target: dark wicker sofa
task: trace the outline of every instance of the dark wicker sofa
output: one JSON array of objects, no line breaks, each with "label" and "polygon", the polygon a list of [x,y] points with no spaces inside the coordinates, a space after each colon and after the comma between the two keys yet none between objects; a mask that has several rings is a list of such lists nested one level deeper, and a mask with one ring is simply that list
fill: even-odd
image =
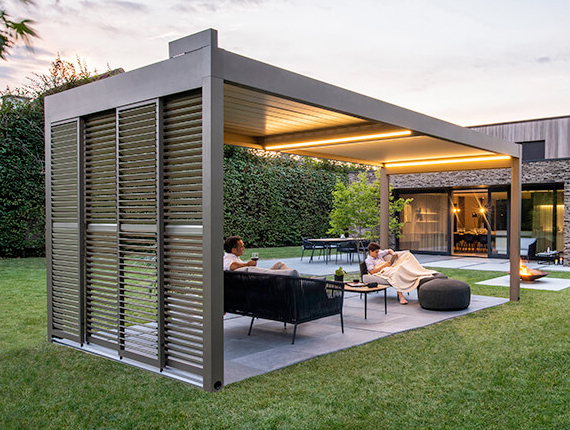
[{"label": "dark wicker sofa", "polygon": [[292,344],[294,344],[298,324],[318,319],[324,317],[339,314],[342,333],[344,333],[343,318],[342,313],[344,294],[344,287],[342,283],[338,282],[276,274],[234,271],[224,271],[224,312],[252,317],[248,335],[251,334],[254,318],[260,318],[294,324]]}]

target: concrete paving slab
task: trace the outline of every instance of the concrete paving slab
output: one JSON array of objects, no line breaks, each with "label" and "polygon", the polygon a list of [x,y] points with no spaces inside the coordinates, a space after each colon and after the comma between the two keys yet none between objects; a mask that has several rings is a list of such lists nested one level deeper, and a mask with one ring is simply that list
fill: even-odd
[{"label": "concrete paving slab", "polygon": [[293,364],[307,360],[315,356],[313,353],[298,349],[292,349],[287,346],[283,346],[281,347],[277,347],[270,350],[252,354],[231,360],[234,363],[254,368],[261,371],[268,372],[292,365]]},{"label": "concrete paving slab", "polygon": [[[536,280],[533,282],[529,282],[521,281],[520,287],[526,289],[554,291],[559,291],[570,287],[570,279],[561,279],[544,277]],[[509,275],[478,282],[477,284],[483,285],[509,287],[510,285],[510,277]]]},{"label": "concrete paving slab", "polygon": [[246,336],[251,319],[246,317],[226,315],[225,322],[228,326],[224,329],[225,343],[225,384],[232,383],[278,369],[325,354],[331,353],[380,339],[389,335],[429,325],[507,302],[507,299],[493,297],[473,296],[469,307],[464,311],[447,312],[427,311],[420,307],[415,294],[409,294],[409,305],[398,305],[396,294],[393,290],[389,296],[388,314],[384,314],[383,296],[378,295],[376,300],[369,300],[368,319],[364,320],[363,309],[363,301],[357,295],[347,296],[343,310],[345,333],[340,332],[340,319],[337,315],[298,325],[295,344],[291,344],[293,327],[289,325],[285,329],[281,323],[256,319],[251,336]]},{"label": "concrete paving slab", "polygon": [[238,363],[233,360],[225,360],[224,365],[224,381],[226,385],[246,379],[266,373],[267,371],[253,367]]},{"label": "concrete paving slab", "polygon": [[425,267],[435,267],[460,269],[470,269],[475,266],[478,266],[486,262],[479,258],[472,257],[474,258],[451,258],[446,260],[442,260],[422,263]]}]

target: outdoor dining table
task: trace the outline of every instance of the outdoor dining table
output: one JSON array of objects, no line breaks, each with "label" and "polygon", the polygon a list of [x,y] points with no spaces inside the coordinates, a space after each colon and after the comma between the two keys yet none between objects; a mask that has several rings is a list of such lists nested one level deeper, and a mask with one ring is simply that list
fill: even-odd
[{"label": "outdoor dining table", "polygon": [[330,259],[331,250],[338,245],[344,243],[352,242],[356,242],[357,247],[357,251],[358,261],[360,264],[360,251],[363,247],[361,243],[367,239],[361,238],[318,238],[316,239],[308,239],[309,242],[322,245],[325,247],[325,264],[328,264],[328,260]]}]

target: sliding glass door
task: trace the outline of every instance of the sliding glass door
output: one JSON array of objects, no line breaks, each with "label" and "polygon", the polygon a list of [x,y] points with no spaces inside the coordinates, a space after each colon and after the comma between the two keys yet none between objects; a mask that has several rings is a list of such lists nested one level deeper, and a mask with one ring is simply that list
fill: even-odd
[{"label": "sliding glass door", "polygon": [[484,190],[468,190],[454,191],[452,196],[453,232],[453,254],[488,255],[489,229],[489,212],[490,208],[488,190]]}]

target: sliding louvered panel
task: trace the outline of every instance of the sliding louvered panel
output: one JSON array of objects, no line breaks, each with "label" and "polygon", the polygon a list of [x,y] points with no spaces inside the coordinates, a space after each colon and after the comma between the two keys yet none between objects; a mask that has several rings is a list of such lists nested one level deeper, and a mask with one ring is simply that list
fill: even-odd
[{"label": "sliding louvered panel", "polygon": [[119,110],[117,114],[118,122],[118,207],[119,309],[119,347],[121,355],[153,365],[159,365],[159,337],[158,333],[159,311],[159,288],[157,240],[159,216],[158,212],[157,177],[157,103],[150,103],[145,105]]},{"label": "sliding louvered panel", "polygon": [[118,349],[118,294],[117,271],[117,255],[116,152],[116,117],[114,112],[88,117],[84,122],[85,168],[85,206],[86,234],[85,240],[86,338],[88,342]]},{"label": "sliding louvered panel", "polygon": [[202,106],[201,91],[171,98],[165,100],[163,110],[164,213],[165,230],[164,247],[165,352],[167,365],[201,375],[203,366],[203,291],[202,194]]},{"label": "sliding louvered panel", "polygon": [[48,210],[51,223],[49,230],[51,237],[47,238],[50,242],[51,257],[50,266],[50,318],[50,333],[55,336],[81,342],[81,311],[82,303],[81,299],[79,233],[79,196],[78,173],[78,121],[72,121],[67,123],[51,126],[51,135],[49,160],[51,173],[50,177]]}]

